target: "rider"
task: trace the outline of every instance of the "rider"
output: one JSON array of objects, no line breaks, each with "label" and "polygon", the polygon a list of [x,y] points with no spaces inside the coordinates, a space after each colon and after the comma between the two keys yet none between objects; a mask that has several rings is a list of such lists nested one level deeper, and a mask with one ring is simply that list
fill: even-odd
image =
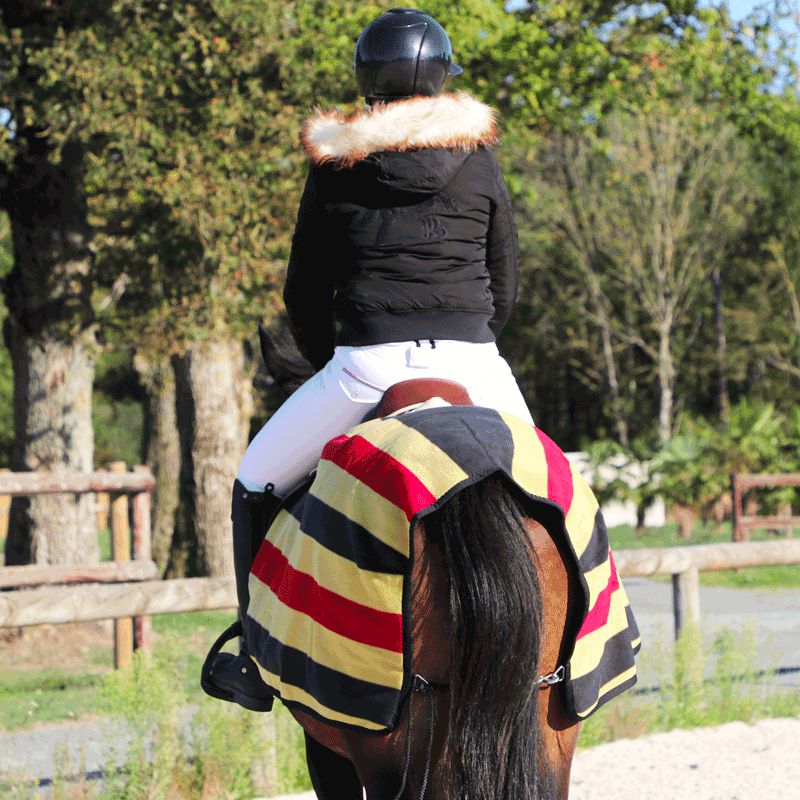
[{"label": "rider", "polygon": [[[393,383],[417,377],[447,378],[465,385],[474,403],[510,413],[534,423],[514,378],[495,343],[517,298],[519,249],[515,221],[506,185],[490,147],[498,140],[494,111],[465,93],[442,94],[446,80],[463,72],[453,61],[451,42],[441,25],[425,12],[397,7],[375,19],[364,29],[355,47],[355,71],[359,94],[366,98],[367,107],[348,117],[336,111],[319,112],[306,123],[302,137],[311,165],[299,209],[283,296],[299,349],[319,371],[286,401],[254,438],[243,457],[233,489],[232,510],[237,585],[241,612],[246,613],[248,573],[267,524],[282,497],[294,490],[316,465],[325,442],[360,422]],[[259,680],[244,649],[240,656],[221,662],[214,672],[218,685],[233,680],[256,691]]]}]

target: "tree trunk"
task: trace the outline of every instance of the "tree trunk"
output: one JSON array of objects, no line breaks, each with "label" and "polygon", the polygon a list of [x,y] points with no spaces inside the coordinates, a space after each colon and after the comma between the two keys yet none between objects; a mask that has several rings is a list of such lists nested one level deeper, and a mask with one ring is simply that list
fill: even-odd
[{"label": "tree trunk", "polygon": [[[93,433],[91,417],[91,395],[94,367],[93,359],[81,342],[67,343],[13,336],[11,349],[14,371],[15,425],[17,438],[14,469],[18,471],[41,470],[63,470],[90,472],[93,468]],[[93,495],[47,495],[15,498],[12,507],[9,536],[6,545],[6,564],[44,563],[49,564],[92,563],[99,560]]]},{"label": "tree trunk", "polygon": [[584,272],[596,322],[600,330],[601,336],[603,357],[610,398],[611,409],[617,431],[617,437],[619,444],[626,448],[629,444],[629,433],[627,419],[624,412],[619,383],[616,359],[613,342],[611,320],[607,309],[608,301],[600,285],[598,271],[589,255],[583,255]]},{"label": "tree trunk", "polygon": [[166,572],[171,559],[179,498],[179,480],[181,464],[180,441],[178,431],[175,378],[172,363],[169,356],[153,352],[137,352],[134,358],[134,366],[148,393],[146,424],[146,443],[147,463],[156,480],[156,488],[153,494],[152,523],[152,544],[153,558],[162,572]]},{"label": "tree trunk", "polygon": [[595,239],[593,217],[595,210],[585,202],[585,185],[581,180],[580,172],[575,170],[575,163],[585,157],[585,152],[570,153],[567,140],[562,135],[558,139],[558,166],[563,182],[566,200],[572,219],[567,225],[571,242],[585,277],[595,320],[601,332],[602,352],[610,398],[611,411],[614,418],[619,443],[624,447],[629,446],[629,430],[621,396],[616,359],[613,343],[612,328],[608,299],[601,285],[599,277],[603,270],[599,263],[599,253]]},{"label": "tree trunk", "polygon": [[[81,148],[66,144],[59,164],[50,163],[45,153],[32,146],[27,157],[15,161],[12,180],[14,190],[3,197],[11,225],[15,266],[2,284],[9,313],[3,333],[13,362],[16,442],[14,469],[92,471],[94,445],[91,412],[91,399],[96,345],[91,301],[91,264],[90,235],[82,191]],[[6,564],[37,563],[61,564],[95,562],[99,559],[93,496],[56,495],[14,499],[6,551]],[[46,142],[36,145],[46,150]]]},{"label": "tree trunk", "polygon": [[235,363],[241,363],[241,368],[237,369],[236,386],[236,399],[239,411],[240,424],[238,433],[240,446],[238,457],[240,459],[249,443],[251,422],[253,416],[255,412],[255,402],[253,386],[257,368],[257,359],[246,359],[243,354],[240,362]]},{"label": "tree trunk", "polygon": [[720,268],[713,268],[712,273],[712,282],[714,297],[714,311],[717,348],[718,386],[718,409],[721,422],[727,424],[728,419],[729,399],[727,372],[727,347],[721,285],[721,272]]},{"label": "tree trunk", "polygon": [[694,528],[697,522],[698,516],[697,512],[693,508],[681,504],[675,503],[672,509],[672,517],[678,526],[678,534],[681,539],[687,541],[691,539]]},{"label": "tree trunk", "polygon": [[189,381],[188,357],[185,352],[182,356],[173,356],[172,361],[176,390],[176,409],[181,409],[177,416],[177,426],[180,448],[179,493],[179,503],[176,515],[176,525],[171,556],[167,572],[169,578],[197,576],[196,556],[197,542],[194,529],[195,494],[192,459],[194,420],[193,400]]},{"label": "tree trunk", "polygon": [[233,574],[230,511],[231,488],[243,450],[242,434],[245,429],[241,411],[242,376],[244,369],[243,348],[239,342],[230,340],[193,342],[187,350],[186,364],[188,383],[192,398],[193,418],[191,445],[192,473],[194,488],[194,526],[198,549],[198,565],[202,574],[216,577]]},{"label": "tree trunk", "polygon": [[603,312],[601,329],[604,357],[611,402],[612,412],[617,430],[618,443],[624,447],[629,447],[629,432],[627,419],[624,412],[617,373],[617,369],[611,333],[611,327],[607,315]]},{"label": "tree trunk", "polygon": [[662,444],[667,442],[670,438],[672,433],[672,421],[674,402],[674,388],[675,372],[671,349],[671,324],[662,322],[659,333],[658,370],[660,395],[659,412],[659,437]]}]

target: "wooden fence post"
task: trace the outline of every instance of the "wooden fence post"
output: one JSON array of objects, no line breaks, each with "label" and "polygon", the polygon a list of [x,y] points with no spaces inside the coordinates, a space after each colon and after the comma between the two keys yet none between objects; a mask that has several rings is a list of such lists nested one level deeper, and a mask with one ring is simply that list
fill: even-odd
[{"label": "wooden fence post", "polygon": [[672,574],[673,600],[673,608],[675,628],[675,639],[677,640],[685,626],[692,625],[699,628],[700,622],[699,581],[699,571],[697,567],[690,567],[684,571]]},{"label": "wooden fence post", "polygon": [[[143,491],[132,495],[133,538],[133,560],[138,561],[152,561],[151,522],[151,491]],[[148,616],[134,617],[134,648],[143,652],[148,660],[152,657],[152,618]],[[148,467],[144,465],[134,466],[134,472],[149,472]]]},{"label": "wooden fence post", "polygon": [[[128,505],[128,497],[125,493],[113,496],[111,505],[112,559],[116,561],[129,561],[131,554],[131,542]],[[114,624],[115,638],[115,668],[121,668],[130,666],[132,662],[133,648],[133,620],[129,618],[116,619]],[[117,461],[108,465],[111,472],[122,473],[127,471],[125,462]]]},{"label": "wooden fence post", "polygon": [[110,495],[106,492],[98,492],[95,496],[96,525],[99,531],[103,531],[109,527]]},{"label": "wooden fence post", "polygon": [[739,524],[743,515],[742,492],[737,474],[733,474],[731,479],[732,501],[732,541],[737,542],[742,541],[741,531],[739,529]]},{"label": "wooden fence post", "polygon": [[[11,495],[0,495],[0,539],[5,540],[8,535],[10,508],[12,499]],[[0,473],[9,473],[11,469],[5,468],[0,469]]]},{"label": "wooden fence post", "polygon": [[751,496],[744,503],[743,496],[746,491],[756,488],[775,487],[800,487],[800,473],[790,473],[788,474],[736,474],[732,475],[733,525],[733,542],[741,542],[750,540],[750,531],[757,529],[784,531],[785,538],[792,539],[794,527],[800,528],[800,516],[793,516],[791,503],[784,504],[776,514],[758,514],[757,497]]}]

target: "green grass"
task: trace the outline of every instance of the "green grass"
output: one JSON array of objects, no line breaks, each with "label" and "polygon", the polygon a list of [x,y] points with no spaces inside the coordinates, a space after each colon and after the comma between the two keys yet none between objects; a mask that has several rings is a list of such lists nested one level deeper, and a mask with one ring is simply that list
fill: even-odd
[{"label": "green grass", "polygon": [[[113,721],[103,755],[107,779],[100,783],[73,782],[63,777],[84,772],[80,763],[70,763],[62,754],[54,754],[59,767],[52,791],[46,795],[67,800],[156,800],[233,800],[310,789],[305,763],[302,730],[291,718],[287,710],[277,702],[273,714],[256,714],[207,697],[199,691],[197,659],[186,651],[186,634],[193,640],[203,626],[215,624],[219,615],[199,614],[192,619],[173,620],[165,626],[172,635],[161,636],[150,664],[138,653],[131,668],[107,673],[103,676],[73,676],[72,682],[59,676],[39,676],[39,687],[68,692],[89,687],[93,693],[94,712]],[[0,797],[18,800],[42,797],[22,775],[0,775]],[[20,678],[5,685],[6,695],[29,695],[32,684]],[[121,769],[117,743],[124,738],[131,742]],[[191,713],[191,724],[182,725],[187,713]],[[115,733],[114,720],[119,721],[119,733]]]},{"label": "green grass", "polygon": [[701,584],[709,586],[720,586],[736,588],[742,588],[775,589],[779,588],[794,589],[800,589],[800,565],[787,565],[781,566],[750,568],[743,568],[738,571],[728,570],[701,573]]},{"label": "green grass", "polygon": [[219,635],[237,619],[233,612],[194,612],[185,614],[160,615],[153,618],[153,627],[155,638],[154,652],[157,658],[163,653],[173,652],[177,647],[183,654],[176,674],[180,687],[191,698],[200,691],[199,678],[202,665],[208,650]]},{"label": "green grass", "polygon": [[[647,528],[640,534],[630,525],[617,526],[609,530],[609,538],[613,550],[644,548],[654,548],[731,542],[730,523],[724,523],[719,530],[712,526],[704,527],[698,524],[693,532],[692,539],[688,541],[682,539],[678,536],[677,525],[671,523],[659,528]],[[789,566],[770,566],[701,573],[701,585],[716,586],[734,588],[779,588],[800,589],[800,564]],[[776,537],[764,531],[753,531],[752,541],[776,541]],[[669,576],[660,576],[659,580],[669,580]]]},{"label": "green grass", "polygon": [[[84,669],[79,673],[57,668],[49,668],[37,670],[0,669],[0,729],[8,730],[27,727],[37,723],[67,720],[98,714],[98,690],[103,682],[103,675],[111,672],[114,660],[111,651],[97,648],[91,651],[84,663],[95,670],[91,674]],[[208,649],[220,633],[236,619],[232,612],[197,612],[185,614],[160,615],[153,618],[154,640],[154,655],[156,659],[168,658],[178,651],[181,657],[175,660],[174,676],[178,689],[191,699],[199,694],[199,678],[201,666]]]},{"label": "green grass", "polygon": [[224,628],[230,626],[235,619],[234,613],[225,611],[203,611],[189,613],[160,615],[153,618],[153,631],[159,634],[178,637],[188,635],[202,635],[215,633],[219,634]]},{"label": "green grass", "polygon": [[33,672],[28,671],[6,670],[0,671],[0,729],[19,729],[36,723],[51,722],[90,716],[95,713],[97,704],[97,692],[103,681],[103,676],[95,674],[71,674],[52,669]]}]

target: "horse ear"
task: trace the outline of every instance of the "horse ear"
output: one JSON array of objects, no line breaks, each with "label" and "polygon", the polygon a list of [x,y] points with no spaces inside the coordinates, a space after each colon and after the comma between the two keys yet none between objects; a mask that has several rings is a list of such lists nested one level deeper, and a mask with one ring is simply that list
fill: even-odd
[{"label": "horse ear", "polygon": [[258,333],[260,350],[265,366],[267,374],[275,381],[284,399],[314,374],[313,366],[301,355],[288,331],[288,326],[280,321],[269,331],[263,324],[259,324]]},{"label": "horse ear", "polygon": [[263,324],[258,324],[258,332],[260,351],[265,365],[269,369],[270,360],[269,356],[272,344],[269,334]]}]

